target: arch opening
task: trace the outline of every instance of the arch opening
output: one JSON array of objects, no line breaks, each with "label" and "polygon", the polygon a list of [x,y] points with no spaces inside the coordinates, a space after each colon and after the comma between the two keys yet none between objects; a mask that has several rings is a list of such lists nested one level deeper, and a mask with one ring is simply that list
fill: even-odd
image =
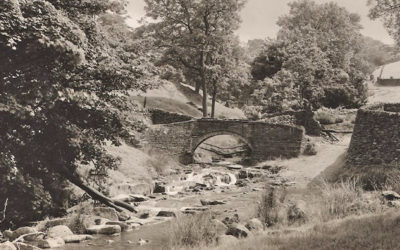
[{"label": "arch opening", "polygon": [[214,133],[203,136],[195,146],[194,146],[192,151],[193,155],[193,159],[195,163],[220,164],[224,163],[229,164],[245,164],[249,162],[252,150],[252,146],[246,139],[241,136],[234,133],[224,132],[217,132],[219,133]]}]

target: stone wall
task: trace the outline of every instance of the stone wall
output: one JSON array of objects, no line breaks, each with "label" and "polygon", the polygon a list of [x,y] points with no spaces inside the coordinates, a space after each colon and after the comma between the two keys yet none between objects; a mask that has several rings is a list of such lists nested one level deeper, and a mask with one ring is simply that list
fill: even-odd
[{"label": "stone wall", "polygon": [[400,104],[379,104],[377,105],[364,107],[358,111],[353,134],[348,153],[347,162],[348,164],[356,166],[372,166],[376,165],[383,166],[400,166]]},{"label": "stone wall", "polygon": [[155,124],[167,124],[179,122],[192,120],[194,118],[193,117],[177,113],[170,112],[158,109],[149,109],[149,111],[151,115],[151,119],[154,125]]},{"label": "stone wall", "polygon": [[400,86],[400,79],[378,79],[377,82],[377,84],[384,86]]},{"label": "stone wall", "polygon": [[260,161],[267,160],[278,157],[296,157],[301,153],[304,134],[304,129],[300,127],[241,120],[226,120],[204,119],[162,125],[153,126],[147,133],[147,140],[153,149],[163,151],[173,156],[178,156],[183,163],[189,163],[194,152],[199,145],[207,139],[217,135],[224,135],[228,134],[237,136],[247,143],[251,151],[251,159],[254,161]]}]

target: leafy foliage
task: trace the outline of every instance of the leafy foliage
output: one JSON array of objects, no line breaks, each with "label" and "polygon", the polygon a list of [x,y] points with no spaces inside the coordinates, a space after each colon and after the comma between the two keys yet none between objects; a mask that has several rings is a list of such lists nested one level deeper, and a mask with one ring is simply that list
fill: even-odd
[{"label": "leafy foliage", "polygon": [[[301,107],[304,99],[311,103],[314,108],[324,105],[330,107],[344,106],[351,107],[362,105],[366,98],[366,89],[363,83],[370,66],[359,56],[361,36],[360,31],[359,16],[348,12],[334,3],[318,4],[312,1],[303,0],[289,4],[290,10],[289,14],[281,17],[277,23],[281,28],[275,41],[267,41],[264,49],[252,64],[252,75],[257,81],[272,82],[281,89],[275,91],[274,96],[278,95],[288,106]],[[270,105],[276,102],[270,94],[260,101]],[[261,90],[256,87],[256,92]],[[297,99],[298,104],[294,104]]]},{"label": "leafy foliage", "polygon": [[233,38],[233,31],[238,28],[240,19],[239,16],[239,11],[244,4],[242,0],[221,0],[213,1],[199,0],[167,1],[145,0],[147,16],[157,21],[154,28],[154,33],[157,37],[155,45],[164,48],[162,63],[171,65],[184,73],[186,80],[196,84],[197,89],[202,88],[203,94],[203,116],[208,116],[207,107],[207,90],[211,88],[216,91],[216,83],[222,78],[226,76],[227,70],[232,61],[229,61],[233,46],[230,42]]},{"label": "leafy foliage", "polygon": [[[48,203],[49,197],[56,200],[63,185],[53,185],[67,179],[76,182],[80,182],[75,170],[79,165],[87,165],[93,167],[95,173],[102,173],[117,167],[118,160],[107,153],[103,147],[107,140],[118,146],[120,138],[130,139],[131,131],[142,127],[138,121],[122,119],[121,110],[128,110],[126,95],[130,89],[145,89],[147,84],[136,80],[148,73],[144,70],[133,67],[136,56],[135,51],[128,50],[122,45],[123,41],[112,40],[109,30],[98,22],[98,16],[107,12],[114,13],[122,11],[125,2],[103,0],[99,1],[89,0],[62,1],[56,0],[36,0],[32,1],[14,0],[5,0],[0,3],[0,128],[0,143],[1,161],[6,163],[1,167],[0,186],[7,191],[1,192],[1,200],[12,191],[19,193],[9,197],[10,209],[14,209],[17,213],[23,213],[29,210],[19,205],[19,198],[26,194],[31,194],[24,202]],[[32,185],[43,190],[39,192],[31,191]],[[25,182],[32,182],[31,186],[21,185]],[[34,216],[43,215],[44,208]],[[17,217],[9,217],[8,223]]]}]

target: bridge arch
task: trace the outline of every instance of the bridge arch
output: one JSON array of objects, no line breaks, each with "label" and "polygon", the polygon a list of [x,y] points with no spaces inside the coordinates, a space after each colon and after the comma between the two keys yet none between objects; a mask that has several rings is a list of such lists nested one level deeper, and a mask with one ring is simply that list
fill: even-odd
[{"label": "bridge arch", "polygon": [[219,130],[221,131],[216,131],[210,132],[196,138],[197,139],[192,139],[192,143],[191,154],[193,155],[197,148],[204,142],[208,139],[209,139],[216,136],[223,135],[230,135],[238,138],[242,141],[249,147],[251,153],[253,151],[253,147],[251,143],[248,139],[244,137],[240,134],[226,130]]}]

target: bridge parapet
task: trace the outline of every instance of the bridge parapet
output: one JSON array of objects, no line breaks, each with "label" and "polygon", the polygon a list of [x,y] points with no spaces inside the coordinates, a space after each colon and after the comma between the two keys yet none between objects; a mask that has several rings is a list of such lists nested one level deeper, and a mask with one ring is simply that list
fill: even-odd
[{"label": "bridge parapet", "polygon": [[304,135],[304,129],[300,127],[262,122],[258,121],[217,119],[199,119],[197,120],[186,121],[162,125],[157,125],[150,129],[147,134],[147,139],[153,148],[163,151],[171,155],[179,157],[183,163],[189,163],[195,151],[199,145],[209,138],[219,135],[233,135],[239,137],[248,145],[251,150],[251,159],[254,161],[263,161],[278,157],[295,157],[300,154]]}]

